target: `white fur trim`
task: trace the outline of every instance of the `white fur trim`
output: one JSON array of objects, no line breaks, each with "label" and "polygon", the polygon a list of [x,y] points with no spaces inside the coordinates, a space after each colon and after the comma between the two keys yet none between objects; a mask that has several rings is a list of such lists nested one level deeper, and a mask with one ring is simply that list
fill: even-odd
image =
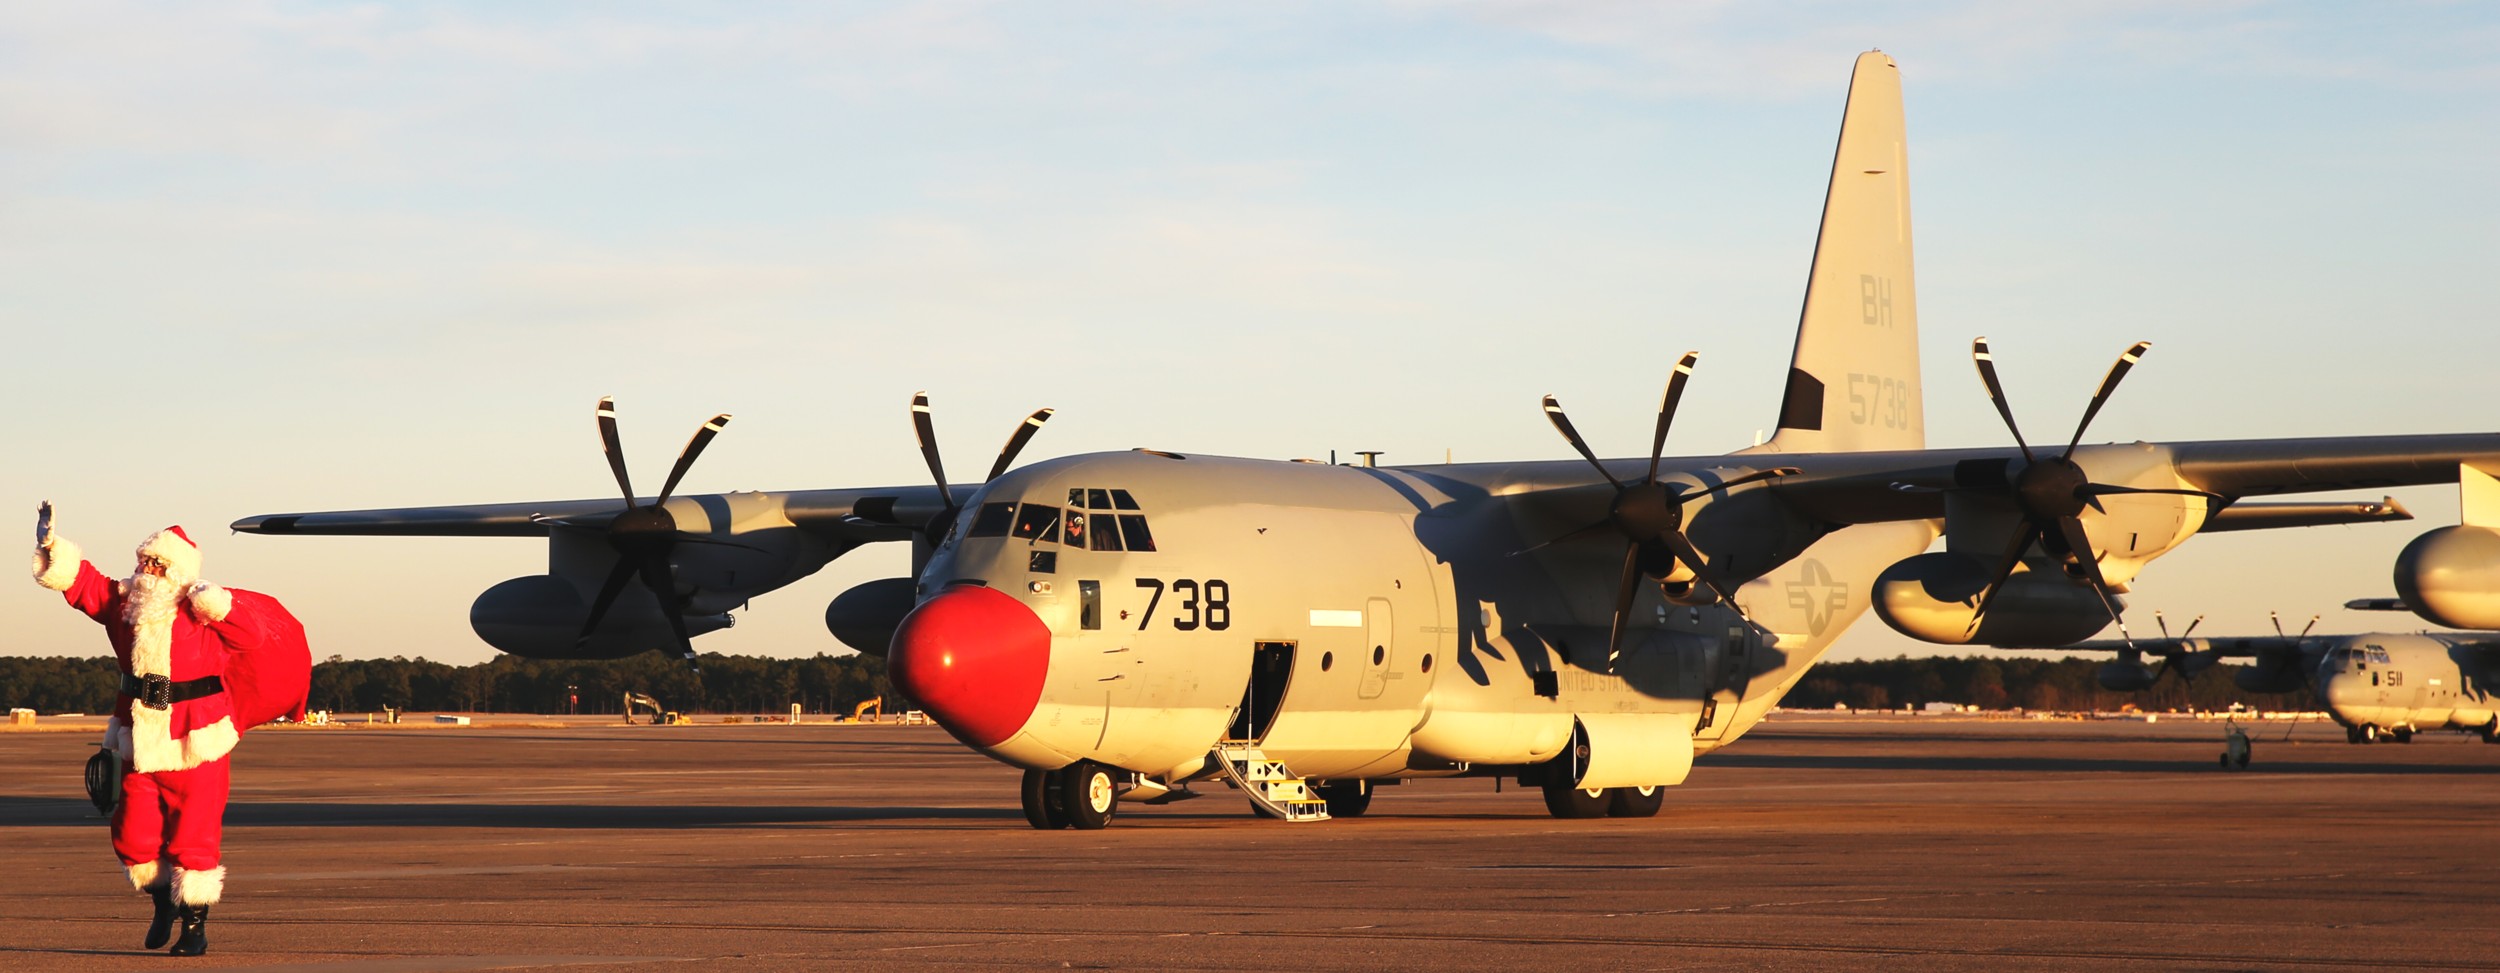
[{"label": "white fur trim", "polygon": [[231,610],[232,598],[230,592],[220,586],[205,582],[198,582],[193,585],[188,596],[188,602],[193,612],[202,620],[213,623],[222,621]]},{"label": "white fur trim", "polygon": [[189,870],[178,866],[173,869],[172,892],[174,898],[181,904],[196,907],[213,906],[220,901],[226,876],[226,867],[221,865],[215,868],[204,870]]},{"label": "white fur trim", "polygon": [[134,700],[130,707],[132,723],[129,729],[131,768],[139,772],[146,773],[182,770],[190,768],[183,761],[185,745],[170,738],[170,710],[153,709]]},{"label": "white fur trim", "polygon": [[171,878],[171,873],[160,860],[151,860],[125,866],[128,876],[134,888],[139,891],[148,892],[168,889]]},{"label": "white fur trim", "polygon": [[194,729],[181,741],[185,770],[228,756],[239,742],[239,733],[230,717],[223,717],[214,723]]},{"label": "white fur trim", "polygon": [[52,590],[65,592],[73,586],[79,576],[83,557],[81,549],[75,544],[63,538],[54,537],[49,548],[39,548],[33,558],[34,577],[40,585]]},{"label": "white fur trim", "polygon": [[186,586],[200,578],[201,557],[199,548],[170,527],[151,534],[134,552],[140,558],[155,557],[167,564],[166,577],[179,585]]},{"label": "white fur trim", "polygon": [[[168,739],[171,710],[158,711],[134,703],[132,710],[134,725],[125,731],[108,724],[108,743],[124,751],[132,769],[144,773],[187,770],[226,756],[239,744],[239,733],[230,717],[222,717],[216,722],[193,729],[180,740]],[[111,736],[116,730],[124,734],[118,741]]]}]

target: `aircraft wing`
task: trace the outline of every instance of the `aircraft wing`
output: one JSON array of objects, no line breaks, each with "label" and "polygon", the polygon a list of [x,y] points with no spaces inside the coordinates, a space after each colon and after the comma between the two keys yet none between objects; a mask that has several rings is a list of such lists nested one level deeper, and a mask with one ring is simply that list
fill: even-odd
[{"label": "aircraft wing", "polygon": [[[256,515],[235,521],[230,527],[238,532],[275,535],[545,537],[556,527],[599,527],[624,509],[619,498],[469,505],[410,507]],[[726,509],[729,496],[763,498],[794,526],[831,538],[863,543],[905,538],[944,507],[934,486],[920,486],[774,492],[746,495],[688,495],[670,501],[700,510]],[[956,487],[958,504],[970,498],[972,487]]]},{"label": "aircraft wing", "polygon": [[[2407,519],[2411,516],[2391,500],[2348,504],[2242,505],[2241,498],[2360,489],[2378,489],[2456,482],[2460,465],[2500,470],[2500,433],[2416,435],[2114,444],[2083,447],[2075,457],[2088,468],[2121,464],[2153,473],[2145,485],[2183,487],[2217,495],[2221,509],[2207,529],[2239,529]],[[1771,488],[1794,508],[1829,522],[1842,524],[1943,517],[1945,494],[1958,489],[2002,488],[2021,453],[2009,448],[1825,454],[1760,455],[1754,459],[1799,467],[1803,473],[1775,482]]]}]

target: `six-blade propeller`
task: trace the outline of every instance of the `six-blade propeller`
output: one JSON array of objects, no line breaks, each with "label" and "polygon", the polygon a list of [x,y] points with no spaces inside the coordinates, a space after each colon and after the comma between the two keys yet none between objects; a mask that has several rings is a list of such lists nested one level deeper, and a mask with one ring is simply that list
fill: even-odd
[{"label": "six-blade propeller", "polygon": [[2121,494],[2173,494],[2219,498],[2200,490],[2133,487],[2095,483],[2072,458],[2086,429],[2121,381],[2149,348],[2149,342],[2137,342],[2122,354],[2105,376],[2062,453],[2047,458],[2035,453],[2023,437],[1998,378],[1985,336],[1973,341],[1973,357],[1981,379],[1992,402],[2023,454],[2024,466],[2008,479],[2005,490],[2022,518],[1987,586],[1980,591],[1969,627],[1975,632],[1995,597],[2022,561],[2025,551],[2036,543],[2053,557],[2070,558],[2118,626],[2122,639],[2132,642],[2111,587],[2105,577],[2079,515],[2086,509],[2103,510],[2100,497]]},{"label": "six-blade propeller", "polygon": [[[912,420],[918,445],[938,490],[944,509],[923,528],[925,537],[933,544],[942,540],[961,511],[953,499],[936,440],[928,393],[921,391],[914,394],[911,405]],[[1013,431],[982,482],[986,484],[1006,471],[1023,448],[1054,413],[1054,409],[1042,408],[1027,416]]]},{"label": "six-blade propeller", "polygon": [[1785,467],[1761,470],[1716,484],[1675,491],[1657,480],[1664,445],[1679,401],[1698,355],[1688,351],[1676,364],[1662,400],[1646,473],[1636,482],[1625,484],[1605,468],[1571,423],[1553,395],[1544,396],[1543,407],[1556,429],[1617,491],[1606,518],[1515,553],[1520,555],[1553,544],[1597,534],[1611,528],[1627,539],[1608,642],[1608,664],[1616,659],[1643,574],[1668,575],[1679,561],[1691,569],[1694,577],[1732,607],[1735,603],[1730,585],[1697,549],[1684,531],[1684,503],[1695,496],[1798,473],[1797,468]]},{"label": "six-blade propeller", "polygon": [[669,554],[679,542],[745,546],[684,534],[664,505],[695,460],[732,417],[720,413],[704,424],[681,452],[660,493],[647,505],[639,503],[630,483],[611,397],[601,397],[595,414],[605,456],[625,501],[625,509],[603,525],[604,535],[618,559],[593,602],[577,638],[577,645],[589,641],[628,582],[638,577],[655,598],[662,614],[676,636],[682,656],[691,668],[699,668],[677,594]]}]

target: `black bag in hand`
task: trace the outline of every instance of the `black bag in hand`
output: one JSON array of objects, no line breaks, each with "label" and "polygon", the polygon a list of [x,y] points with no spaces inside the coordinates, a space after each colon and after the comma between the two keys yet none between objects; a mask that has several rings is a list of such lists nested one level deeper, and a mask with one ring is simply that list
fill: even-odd
[{"label": "black bag in hand", "polygon": [[120,756],[110,746],[100,746],[99,750],[86,762],[84,780],[88,796],[97,809],[109,819],[115,812],[123,797],[121,784],[123,772]]}]

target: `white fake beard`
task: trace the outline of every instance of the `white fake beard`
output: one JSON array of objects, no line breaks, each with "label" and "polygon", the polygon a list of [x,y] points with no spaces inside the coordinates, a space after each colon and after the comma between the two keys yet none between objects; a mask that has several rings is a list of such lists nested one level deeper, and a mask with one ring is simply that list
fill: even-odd
[{"label": "white fake beard", "polygon": [[136,628],[144,629],[152,625],[168,625],[180,608],[188,587],[167,577],[142,572],[135,574],[124,581],[126,601],[124,620]]}]

